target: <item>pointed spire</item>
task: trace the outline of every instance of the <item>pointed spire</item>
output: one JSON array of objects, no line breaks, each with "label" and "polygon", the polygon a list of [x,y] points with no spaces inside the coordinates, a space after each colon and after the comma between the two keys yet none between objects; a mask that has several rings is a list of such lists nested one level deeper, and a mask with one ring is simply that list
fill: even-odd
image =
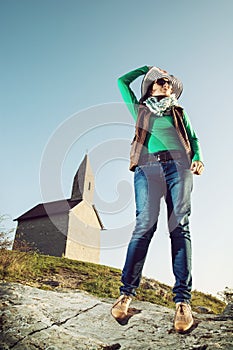
[{"label": "pointed spire", "polygon": [[86,154],[77,171],[74,178],[73,183],[71,198],[73,200],[82,200],[84,199],[91,203],[92,203],[94,194],[94,177],[90,164],[89,158],[87,154]]}]

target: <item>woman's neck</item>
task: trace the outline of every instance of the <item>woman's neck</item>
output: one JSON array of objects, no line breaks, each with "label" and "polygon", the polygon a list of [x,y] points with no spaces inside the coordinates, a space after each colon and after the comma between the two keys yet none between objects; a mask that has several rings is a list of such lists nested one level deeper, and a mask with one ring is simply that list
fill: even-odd
[{"label": "woman's neck", "polygon": [[157,95],[159,96],[154,96],[157,100],[158,102],[164,98],[168,96],[164,95]]}]

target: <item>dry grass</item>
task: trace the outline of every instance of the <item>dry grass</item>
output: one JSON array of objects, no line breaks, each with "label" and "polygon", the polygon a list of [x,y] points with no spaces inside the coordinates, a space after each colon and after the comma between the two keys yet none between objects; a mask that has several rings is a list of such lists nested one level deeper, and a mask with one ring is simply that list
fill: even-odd
[{"label": "dry grass", "polygon": [[[0,249],[0,279],[5,281],[14,282],[18,282],[44,289],[57,290],[66,288],[71,289],[80,289],[102,298],[115,298],[119,296],[119,291],[121,271],[112,267],[63,258],[41,255],[34,252],[27,252],[11,251],[4,249]],[[173,308],[174,304],[172,300],[172,288],[152,279],[143,278],[137,297],[139,300],[146,301]],[[192,302],[193,307],[201,306],[210,309],[216,314],[221,313],[225,307],[225,303],[214,297],[194,290]]]}]

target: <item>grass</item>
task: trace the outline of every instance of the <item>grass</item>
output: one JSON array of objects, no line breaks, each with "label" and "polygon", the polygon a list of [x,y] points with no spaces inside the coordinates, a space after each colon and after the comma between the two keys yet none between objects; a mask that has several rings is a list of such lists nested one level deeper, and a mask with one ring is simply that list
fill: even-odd
[{"label": "grass", "polygon": [[[64,258],[41,255],[37,253],[28,253],[16,251],[11,251],[4,249],[0,249],[0,280],[8,282],[17,282],[44,289],[56,290],[65,289],[77,289],[89,292],[91,294],[101,298],[118,298],[119,292],[121,270],[107,266]],[[154,280],[143,277],[137,296],[137,300],[146,301],[172,308],[174,307],[172,291],[171,287]],[[222,312],[225,307],[225,303],[211,295],[202,293],[194,290],[192,297],[192,306],[194,310],[199,306],[210,309],[214,314],[218,314]]]}]

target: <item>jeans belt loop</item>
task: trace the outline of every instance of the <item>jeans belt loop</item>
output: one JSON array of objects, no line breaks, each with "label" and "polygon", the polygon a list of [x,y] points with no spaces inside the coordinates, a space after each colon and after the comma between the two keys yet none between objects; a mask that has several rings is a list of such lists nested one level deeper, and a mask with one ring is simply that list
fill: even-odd
[{"label": "jeans belt loop", "polygon": [[139,163],[139,165],[148,164],[146,163],[156,161],[160,162],[160,161],[164,162],[174,159],[174,160],[182,158],[184,156],[183,152],[177,151],[170,151],[172,152],[166,151],[162,151],[162,152],[147,154],[143,155]]}]

